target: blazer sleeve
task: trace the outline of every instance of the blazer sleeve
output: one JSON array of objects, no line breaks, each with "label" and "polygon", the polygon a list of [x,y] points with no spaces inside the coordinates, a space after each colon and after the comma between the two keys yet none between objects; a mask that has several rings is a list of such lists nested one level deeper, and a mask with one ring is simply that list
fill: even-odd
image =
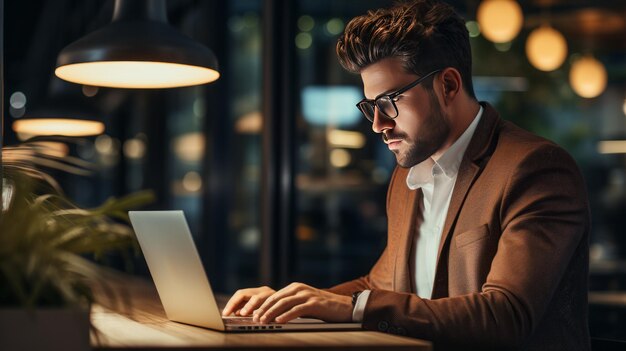
[{"label": "blazer sleeve", "polygon": [[433,300],[423,299],[413,294],[374,289],[370,294],[364,313],[363,328],[371,330],[393,329],[400,333],[431,340],[436,344],[479,345],[488,347],[521,346],[540,321],[576,250],[582,245],[588,245],[589,215],[584,182],[575,163],[565,151],[553,144],[544,144],[526,155],[511,174],[503,192],[501,204],[494,204],[500,208],[501,234],[496,255],[493,260],[490,271],[480,292],[464,295]]}]

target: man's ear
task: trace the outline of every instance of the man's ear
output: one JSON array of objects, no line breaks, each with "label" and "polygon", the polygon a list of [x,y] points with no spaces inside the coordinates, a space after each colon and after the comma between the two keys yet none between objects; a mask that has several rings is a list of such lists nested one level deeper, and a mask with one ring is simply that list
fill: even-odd
[{"label": "man's ear", "polygon": [[457,69],[449,67],[443,70],[441,74],[441,82],[444,102],[446,105],[452,103],[457,96],[461,93],[462,87],[462,79],[460,73]]}]

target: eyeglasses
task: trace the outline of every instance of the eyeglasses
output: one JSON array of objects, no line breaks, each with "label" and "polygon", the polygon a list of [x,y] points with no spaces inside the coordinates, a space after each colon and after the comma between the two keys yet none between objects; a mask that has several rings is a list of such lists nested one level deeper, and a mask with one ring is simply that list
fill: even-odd
[{"label": "eyeglasses", "polygon": [[379,95],[374,99],[364,99],[359,102],[356,105],[366,118],[373,123],[376,108],[386,116],[392,119],[395,119],[399,113],[395,103],[398,99],[398,96],[403,93],[419,84],[431,75],[441,71],[441,69],[437,69],[423,76],[404,87],[392,93],[384,93]]}]

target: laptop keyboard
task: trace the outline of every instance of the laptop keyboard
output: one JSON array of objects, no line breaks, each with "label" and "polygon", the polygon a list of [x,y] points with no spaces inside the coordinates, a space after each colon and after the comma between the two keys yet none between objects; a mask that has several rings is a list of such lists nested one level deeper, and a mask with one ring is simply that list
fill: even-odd
[{"label": "laptop keyboard", "polygon": [[223,318],[225,324],[256,324],[251,317],[242,317],[240,318]]},{"label": "laptop keyboard", "polygon": [[282,325],[275,323],[263,324],[257,323],[253,321],[252,317],[238,317],[234,318],[223,318],[224,324],[236,326],[237,329],[242,330],[263,330],[282,329]]}]

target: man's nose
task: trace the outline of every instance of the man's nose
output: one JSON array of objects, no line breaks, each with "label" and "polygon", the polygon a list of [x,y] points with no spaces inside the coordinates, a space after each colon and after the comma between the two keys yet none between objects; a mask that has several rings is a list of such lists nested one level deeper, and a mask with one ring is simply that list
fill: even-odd
[{"label": "man's nose", "polygon": [[374,117],[372,125],[372,130],[376,133],[381,133],[387,129],[391,129],[395,126],[395,121],[385,115],[376,107],[374,109]]}]

